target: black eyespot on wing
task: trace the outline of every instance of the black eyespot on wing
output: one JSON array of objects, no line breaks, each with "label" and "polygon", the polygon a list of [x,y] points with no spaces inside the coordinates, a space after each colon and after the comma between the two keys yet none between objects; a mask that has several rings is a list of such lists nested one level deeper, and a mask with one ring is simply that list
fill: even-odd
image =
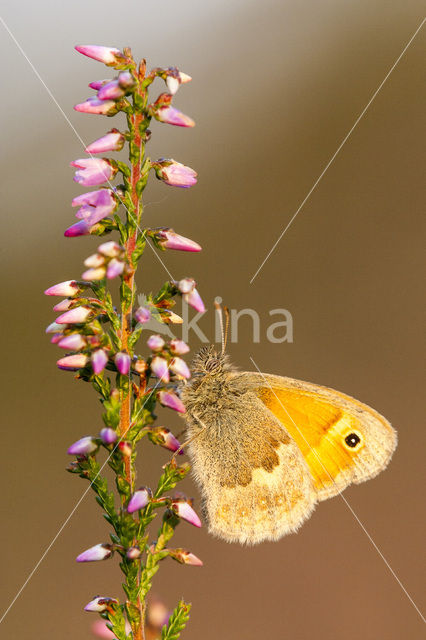
[{"label": "black eyespot on wing", "polygon": [[354,433],[349,433],[345,438],[345,442],[347,446],[353,448],[357,447],[360,443],[361,439],[358,434]]}]

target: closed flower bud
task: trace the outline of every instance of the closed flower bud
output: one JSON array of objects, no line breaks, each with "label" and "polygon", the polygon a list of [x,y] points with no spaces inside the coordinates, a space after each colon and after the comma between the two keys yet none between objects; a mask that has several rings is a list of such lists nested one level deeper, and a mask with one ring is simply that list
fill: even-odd
[{"label": "closed flower bud", "polygon": [[124,248],[114,241],[109,241],[102,244],[98,247],[98,252],[105,256],[112,258],[116,257],[124,252]]},{"label": "closed flower bud", "polygon": [[122,455],[126,457],[130,457],[132,454],[132,450],[131,446],[129,442],[121,441],[120,441],[118,445],[118,448]]},{"label": "closed flower bud", "polygon": [[178,339],[174,339],[170,341],[169,345],[171,353],[175,355],[183,355],[189,352],[190,350],[189,346],[183,341]]},{"label": "closed flower bud", "polygon": [[119,84],[117,78],[108,82],[100,88],[97,95],[98,99],[103,100],[118,100],[125,95],[125,91]]},{"label": "closed flower bud", "polygon": [[87,344],[85,337],[77,333],[75,334],[71,334],[62,338],[58,343],[58,346],[61,348],[70,350],[74,351],[78,351],[84,348]]},{"label": "closed flower bud", "polygon": [[90,82],[88,86],[96,91],[98,91],[102,86],[108,82],[109,82],[110,79],[103,79],[105,80],[94,81]]},{"label": "closed flower bud", "polygon": [[108,279],[112,279],[122,274],[124,269],[124,262],[120,261],[115,258],[112,258],[108,264],[106,274]]},{"label": "closed flower bud", "polygon": [[205,307],[201,297],[195,287],[193,290],[183,296],[185,301],[193,308],[200,313],[205,313]]},{"label": "closed flower bud", "polygon": [[129,373],[131,362],[130,356],[126,353],[122,352],[118,352],[114,358],[115,364],[118,370],[122,375],[126,375]]},{"label": "closed flower bud", "polygon": [[166,79],[166,84],[169,92],[173,95],[178,91],[180,84],[180,82],[178,78],[172,75],[168,75]]},{"label": "closed flower bud", "polygon": [[98,445],[91,436],[85,436],[74,443],[68,448],[67,453],[71,455],[84,456],[89,455],[98,449]]},{"label": "closed flower bud", "polygon": [[160,229],[152,232],[153,236],[160,246],[166,249],[180,250],[181,251],[197,252],[201,251],[201,246],[192,240],[175,233],[173,229]]},{"label": "closed flower bud", "polygon": [[116,441],[118,437],[117,434],[114,429],[108,427],[104,427],[100,432],[99,436],[104,444],[108,445],[112,444]]},{"label": "closed flower bud", "polygon": [[112,179],[115,175],[117,171],[117,168],[113,167],[110,161],[98,158],[86,158],[84,159],[79,159],[70,163],[71,166],[77,168],[74,178],[74,181],[84,186],[92,186],[101,184]]},{"label": "closed flower bud", "polygon": [[91,228],[89,224],[88,224],[86,220],[80,220],[80,221],[72,225],[64,231],[64,237],[76,237],[85,235],[89,235],[91,232]]},{"label": "closed flower bud", "polygon": [[55,322],[53,322],[46,328],[45,332],[49,334],[49,333],[53,333],[62,332],[65,330],[65,326],[63,324],[59,324]]},{"label": "closed flower bud", "polygon": [[118,82],[120,86],[126,89],[130,89],[134,86],[136,82],[130,71],[123,71],[119,73],[118,78]]},{"label": "closed flower bud", "polygon": [[175,108],[170,106],[166,106],[156,110],[153,115],[158,121],[169,124],[177,126],[186,127],[191,127],[195,126],[195,122],[191,118]]},{"label": "closed flower bud", "polygon": [[95,60],[102,62],[107,65],[113,65],[117,63],[122,54],[117,48],[95,45],[79,45],[74,48],[82,54]]},{"label": "closed flower bud", "polygon": [[80,285],[74,280],[68,280],[70,281],[65,281],[58,284],[54,285],[44,291],[45,295],[52,296],[58,296],[71,297],[77,294],[81,291]]},{"label": "closed flower bud", "polygon": [[84,611],[101,613],[111,608],[112,605],[118,604],[118,600],[114,598],[108,597],[97,596],[84,607]]},{"label": "closed flower bud", "polygon": [[190,371],[185,361],[180,358],[173,358],[170,363],[170,370],[176,375],[180,377],[186,379],[190,379],[191,375]]},{"label": "closed flower bud", "polygon": [[88,153],[94,154],[107,152],[110,151],[117,151],[121,150],[124,144],[124,135],[115,129],[90,144],[85,150]]},{"label": "closed flower bud", "polygon": [[147,347],[153,351],[161,351],[165,345],[165,341],[164,340],[160,335],[156,334],[157,335],[151,335],[149,339],[147,341]]},{"label": "closed flower bud", "polygon": [[126,557],[131,560],[133,560],[138,559],[141,555],[142,554],[141,550],[137,547],[134,546],[129,548],[126,552]]},{"label": "closed flower bud", "polygon": [[82,277],[86,280],[93,281],[102,280],[106,275],[106,269],[103,267],[100,267],[96,268],[91,268],[82,273]]},{"label": "closed flower bud", "polygon": [[88,562],[104,560],[109,558],[113,553],[113,549],[112,545],[108,544],[98,544],[94,546],[81,553],[76,559],[77,562]]},{"label": "closed flower bud", "polygon": [[171,508],[174,513],[180,518],[185,520],[191,524],[197,527],[202,527],[201,522],[198,516],[195,511],[189,503],[185,500],[179,498],[172,500]]},{"label": "closed flower bud", "polygon": [[93,371],[97,375],[103,371],[108,361],[108,356],[105,350],[101,349],[98,349],[92,352],[91,358],[91,362]]},{"label": "closed flower bud", "polygon": [[83,323],[87,321],[92,312],[90,308],[84,306],[80,306],[69,310],[62,314],[57,318],[57,324],[66,324]]},{"label": "closed flower bud", "polygon": [[137,321],[141,324],[147,323],[150,319],[151,315],[149,309],[145,307],[140,307],[134,312],[134,316]]},{"label": "closed flower bud", "polygon": [[[149,433],[149,438],[154,444],[158,444],[163,447],[169,450],[174,452],[178,450],[181,446],[179,441],[173,434],[170,430],[164,427],[153,427]],[[182,455],[183,451],[180,452]]]},{"label": "closed flower bud", "polygon": [[50,341],[53,344],[58,344],[61,340],[63,338],[63,334],[61,333],[54,333]]},{"label": "closed flower bud", "polygon": [[84,265],[91,268],[98,268],[104,265],[105,261],[105,257],[99,254],[100,253],[96,253],[89,256],[89,257],[84,260]]},{"label": "closed flower bud", "polygon": [[177,286],[179,290],[182,294],[186,294],[190,292],[194,289],[195,285],[195,281],[193,279],[189,278],[184,278],[177,283]]},{"label": "closed flower bud", "polygon": [[151,496],[151,490],[146,487],[141,487],[133,494],[129,501],[127,508],[128,513],[132,513],[139,510],[143,509],[147,505],[150,500]]},{"label": "closed flower bud", "polygon": [[158,395],[159,400],[162,405],[166,407],[170,408],[180,413],[185,413],[186,411],[185,407],[182,402],[173,392],[165,391],[160,391]]},{"label": "closed flower bud", "polygon": [[102,100],[97,97],[90,97],[83,102],[75,105],[73,109],[78,112],[99,115],[105,115],[112,114],[116,109],[116,105],[115,101],[111,100]]},{"label": "closed flower bud", "polygon": [[159,356],[155,356],[152,361],[150,367],[152,373],[163,382],[169,382],[169,373],[167,361]]},{"label": "closed flower bud", "polygon": [[176,549],[171,551],[169,555],[174,559],[181,563],[181,564],[185,564],[195,566],[203,566],[203,562],[196,555],[191,552],[184,549]]},{"label": "closed flower bud", "polygon": [[60,302],[53,307],[53,311],[58,312],[64,312],[70,309],[73,305],[75,301],[74,299],[64,299],[64,300]]},{"label": "closed flower bud", "polygon": [[196,184],[197,180],[197,174],[193,169],[171,159],[162,159],[152,164],[156,172],[157,178],[163,181],[168,185],[186,188],[190,187]]},{"label": "closed flower bud", "polygon": [[57,361],[57,365],[60,369],[65,370],[77,371],[78,370],[85,367],[88,361],[88,356],[84,354],[76,354],[72,355],[66,356]]}]

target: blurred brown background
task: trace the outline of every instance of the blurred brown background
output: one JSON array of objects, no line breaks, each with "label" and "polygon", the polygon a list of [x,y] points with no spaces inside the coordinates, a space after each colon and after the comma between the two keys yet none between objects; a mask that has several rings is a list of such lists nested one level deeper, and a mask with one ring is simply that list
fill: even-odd
[{"label": "blurred brown background", "polygon": [[[199,171],[199,184],[190,191],[175,190],[155,182],[147,191],[146,224],[170,226],[203,244],[202,254],[161,254],[173,276],[194,275],[211,312],[201,322],[205,332],[213,336],[213,299],[218,294],[234,309],[253,307],[264,321],[260,344],[253,344],[248,320],[241,320],[240,343],[229,346],[232,357],[243,369],[252,369],[250,355],[263,370],[332,386],[372,404],[398,428],[400,444],[388,470],[375,480],[345,491],[348,501],[418,606],[423,608],[424,532],[424,424],[420,287],[422,211],[421,201],[424,29],[419,34],[253,284],[249,280],[422,20],[421,2],[277,0],[160,3],[99,1],[62,3],[47,0],[21,5],[5,0],[2,16],[83,139],[89,143],[118,122],[74,113],[71,106],[90,95],[87,82],[108,76],[108,69],[73,52],[73,44],[131,45],[137,57],[146,56],[150,65],[177,65],[194,79],[177,94],[175,105],[196,119],[196,129],[184,130],[154,123],[150,154],[176,158]],[[68,162],[83,155],[78,139],[6,31],[1,27],[2,85],[2,233],[1,254],[3,314],[2,454],[1,607],[6,609],[86,488],[86,483],[65,473],[67,446],[80,436],[100,429],[100,408],[90,388],[54,366],[59,352],[42,333],[52,319],[51,302],[41,294],[48,285],[81,275],[81,262],[100,242],[93,238],[65,239],[62,231],[74,221],[71,198],[82,191],[73,182]],[[182,594],[194,607],[184,640],[327,639],[420,639],[423,628],[420,617],[340,497],[321,504],[298,534],[250,549],[226,544],[182,523],[175,540],[204,559],[203,569],[164,563],[153,588],[171,608]],[[118,595],[120,576],[115,562],[78,566],[74,559],[81,550],[107,539],[108,529],[91,495],[87,495],[0,626],[0,638],[89,639],[93,615],[81,610],[94,594]],[[292,311],[295,343],[274,345],[264,339],[269,310],[280,306]],[[153,482],[168,455],[147,444],[138,460],[142,482]],[[139,280],[140,291],[154,289],[168,277],[149,250]],[[161,421],[179,431],[180,419],[164,411]],[[196,488],[188,479],[184,489],[198,501]]]}]

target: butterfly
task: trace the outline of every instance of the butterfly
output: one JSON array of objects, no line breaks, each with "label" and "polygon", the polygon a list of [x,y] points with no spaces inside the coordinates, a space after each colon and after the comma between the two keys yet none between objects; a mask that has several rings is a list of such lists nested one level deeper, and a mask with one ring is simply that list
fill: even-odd
[{"label": "butterfly", "polygon": [[223,341],[222,353],[213,346],[202,348],[193,361],[191,381],[182,387],[181,396],[186,408],[187,450],[191,460],[193,473],[202,495],[202,511],[211,533],[230,542],[254,544],[267,540],[277,540],[285,535],[296,531],[311,514],[317,503],[338,494],[351,483],[360,483],[374,477],[387,466],[397,445],[396,432],[388,421],[372,408],[338,391],[311,383],[290,378],[256,372],[239,372],[230,364]]}]

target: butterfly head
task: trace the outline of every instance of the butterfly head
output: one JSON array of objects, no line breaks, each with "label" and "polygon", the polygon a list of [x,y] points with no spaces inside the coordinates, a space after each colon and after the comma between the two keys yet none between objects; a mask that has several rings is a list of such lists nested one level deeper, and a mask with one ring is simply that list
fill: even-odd
[{"label": "butterfly head", "polygon": [[225,353],[217,351],[214,345],[209,345],[211,346],[201,348],[194,358],[192,365],[192,371],[194,376],[204,376],[219,377],[232,368],[228,361],[228,357]]}]

